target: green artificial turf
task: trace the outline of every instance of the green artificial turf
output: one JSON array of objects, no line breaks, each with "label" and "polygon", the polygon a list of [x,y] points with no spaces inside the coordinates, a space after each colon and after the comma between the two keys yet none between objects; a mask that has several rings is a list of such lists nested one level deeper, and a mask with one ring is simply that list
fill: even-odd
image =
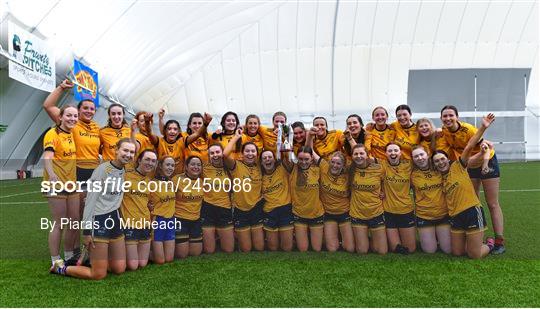
[{"label": "green artificial turf", "polygon": [[343,252],[331,253],[242,253],[205,255],[161,266],[151,265],[142,270],[126,273],[120,276],[110,275],[103,281],[92,282],[48,274],[50,260],[47,247],[47,231],[40,229],[40,217],[49,217],[48,207],[38,191],[40,179],[0,182],[0,284],[2,288],[0,307],[197,307],[540,307],[540,248],[537,240],[540,230],[540,162],[501,164],[501,191],[500,200],[505,217],[505,236],[507,240],[507,252],[500,256],[490,256],[483,260],[473,261],[464,257],[456,258],[439,253],[432,255],[418,253],[408,256],[389,255],[381,257],[373,254],[362,256]]}]

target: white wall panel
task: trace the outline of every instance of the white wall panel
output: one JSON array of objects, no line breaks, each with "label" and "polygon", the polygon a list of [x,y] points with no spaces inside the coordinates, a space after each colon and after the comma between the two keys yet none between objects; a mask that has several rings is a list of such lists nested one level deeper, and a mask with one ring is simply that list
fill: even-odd
[{"label": "white wall panel", "polygon": [[355,29],[354,42],[355,45],[368,45],[371,43],[372,37],[373,22],[375,18],[375,13],[377,9],[377,3],[370,1],[365,2],[359,1],[356,16],[356,22],[354,28]]},{"label": "white wall panel", "polygon": [[279,83],[278,59],[277,52],[273,51],[271,52],[265,52],[260,55],[261,63],[261,68],[262,90],[264,94],[263,103],[264,110],[268,112],[272,110],[272,108],[281,104],[281,95]]},{"label": "white wall panel", "polygon": [[483,20],[488,8],[489,4],[488,2],[468,2],[459,31],[458,42],[463,43],[467,43],[476,42],[478,36],[482,25]]},{"label": "white wall panel", "polygon": [[[227,101],[227,97],[224,84],[222,67],[220,61],[216,61],[205,67],[203,72],[205,82],[208,101],[208,112],[213,115],[222,114],[226,112]],[[216,60],[220,60],[217,57]]]},{"label": "white wall panel", "polygon": [[378,4],[373,29],[372,45],[386,45],[392,42],[393,33],[394,29],[394,25],[399,4],[398,2],[382,2]]},{"label": "white wall panel", "polygon": [[309,111],[315,109],[315,96],[316,92],[315,83],[315,58],[314,49],[310,49],[304,48],[297,51],[298,89],[298,100],[301,107],[301,111]]},{"label": "white wall panel", "polygon": [[351,71],[350,82],[350,91],[351,103],[355,109],[362,111],[369,110],[372,103],[369,98],[369,93],[368,89],[369,85],[369,48],[364,46],[359,46],[352,48],[351,53],[350,67]]},{"label": "white wall panel", "polygon": [[301,49],[314,47],[317,22],[317,18],[318,2],[313,2],[301,2],[298,8],[298,15],[297,44],[297,48]]},{"label": "white wall panel", "polygon": [[278,53],[279,65],[279,84],[281,97],[281,101],[279,105],[279,110],[286,110],[295,113],[299,110],[298,106],[297,79],[296,49],[292,49],[288,50],[283,50]]},{"label": "white wall panel", "polygon": [[508,14],[512,4],[506,1],[495,1],[491,2],[479,36],[478,38],[478,42],[497,42],[501,33],[501,31],[506,22],[506,18]]},{"label": "white wall panel", "polygon": [[350,109],[350,95],[351,65],[350,61],[351,57],[351,49],[348,47],[336,47],[334,53],[335,51],[334,64],[334,104],[336,113],[348,112],[348,109]]},{"label": "white wall panel", "polygon": [[192,78],[186,84],[186,93],[188,106],[188,110],[192,111],[196,111],[203,112],[208,110],[208,107],[205,87],[204,76],[202,72],[197,72],[199,73],[194,74]]},{"label": "white wall panel", "polygon": [[418,14],[421,7],[420,2],[405,2],[400,4],[398,12],[395,23],[394,40],[395,44],[410,44],[413,40],[415,34],[415,30],[417,19]]},{"label": "white wall panel", "polygon": [[415,43],[425,44],[432,43],[434,40],[439,21],[443,7],[443,2],[423,2],[418,16],[415,33]]}]

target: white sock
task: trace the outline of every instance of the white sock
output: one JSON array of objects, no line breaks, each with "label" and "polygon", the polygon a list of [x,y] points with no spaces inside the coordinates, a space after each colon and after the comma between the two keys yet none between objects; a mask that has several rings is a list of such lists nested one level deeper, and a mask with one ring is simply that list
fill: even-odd
[{"label": "white sock", "polygon": [[55,261],[61,259],[60,255],[55,255],[57,256],[51,256],[51,261],[53,265]]},{"label": "white sock", "polygon": [[69,260],[72,256],[73,258],[73,251],[64,251],[64,258],[65,260]]}]

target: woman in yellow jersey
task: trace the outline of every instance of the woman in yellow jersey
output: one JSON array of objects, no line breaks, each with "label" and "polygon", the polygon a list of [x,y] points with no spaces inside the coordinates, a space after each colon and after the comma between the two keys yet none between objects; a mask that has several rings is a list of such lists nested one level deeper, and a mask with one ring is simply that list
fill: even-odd
[{"label": "woman in yellow jersey", "polygon": [[289,174],[282,164],[282,161],[276,161],[274,153],[268,150],[264,150],[261,155],[260,162],[262,169],[262,192],[264,200],[264,205],[263,209],[264,215],[264,229],[266,233],[267,246],[270,251],[275,251],[279,249],[288,252],[292,250],[293,246],[293,228],[294,218],[292,212],[291,196],[288,178]]},{"label": "woman in yellow jersey", "polygon": [[[211,143],[219,143],[225,148],[235,136],[235,133],[240,124],[237,114],[231,111],[227,111],[222,117],[220,123],[222,130],[218,130],[211,135]],[[233,150],[233,158],[236,159],[240,157],[242,142],[242,138],[241,140],[236,141]]]},{"label": "woman in yellow jersey", "polygon": [[124,183],[125,165],[133,160],[135,152],[135,145],[130,139],[124,138],[117,143],[116,156],[114,160],[103,163],[94,170],[90,179],[93,183],[92,188],[97,183],[101,189],[94,190],[88,193],[87,200],[87,207],[85,207],[82,223],[84,247],[88,249],[91,267],[82,266],[87,255],[83,254],[76,264],[80,266],[68,266],[61,260],[56,260],[50,271],[58,274],[93,280],[100,280],[106,277],[108,271],[118,274],[124,273],[126,266],[126,247],[120,221],[119,209],[122,201],[123,194],[122,190],[118,184]]},{"label": "woman in yellow jersey", "polygon": [[[343,152],[350,162],[352,151],[352,147],[356,144],[365,144],[366,132],[363,126],[364,126],[362,119],[358,114],[352,114],[347,117],[346,121],[346,125],[347,129],[344,133],[342,144],[343,146]],[[354,142],[354,144],[349,143],[348,139],[345,133],[349,134]]]},{"label": "woman in yellow jersey", "polygon": [[175,257],[182,259],[188,256],[199,256],[202,252],[202,238],[201,209],[204,193],[200,181],[203,169],[201,158],[194,156],[186,158],[184,173],[174,176],[173,181],[176,191],[175,212],[174,216],[181,223],[181,228],[176,230],[175,236],[176,240]]},{"label": "woman in yellow jersey", "polygon": [[348,174],[345,156],[339,151],[332,154],[329,161],[322,159],[319,164],[320,170],[320,198],[325,212],[324,217],[324,236],[326,247],[329,252],[334,252],[338,250],[340,246],[339,239],[341,234],[341,245],[344,250],[350,252],[354,252],[354,239],[351,225],[349,212],[350,196]]},{"label": "woman in yellow jersey", "polygon": [[155,264],[162,264],[174,261],[175,243],[175,233],[177,222],[174,217],[175,207],[175,197],[174,186],[171,180],[175,169],[175,161],[173,157],[169,156],[165,156],[158,162],[157,172],[153,181],[156,185],[157,190],[150,191],[149,200],[149,204],[152,210],[153,222],[157,223],[153,233],[152,250],[152,259]]},{"label": "woman in yellow jersey", "polygon": [[416,237],[414,211],[413,201],[410,195],[410,178],[412,165],[410,161],[401,158],[402,153],[399,145],[393,142],[386,145],[387,160],[382,162],[385,173],[383,184],[383,188],[385,196],[383,200],[384,214],[387,237],[390,251],[398,253],[407,254],[416,251]]},{"label": "woman in yellow jersey", "polygon": [[[45,192],[48,202],[54,224],[49,233],[48,242],[52,262],[60,259],[60,246],[62,235],[64,229],[60,222],[66,218],[72,221],[79,221],[80,216],[79,205],[79,196],[76,190],[76,147],[73,136],[72,131],[78,120],[78,111],[75,106],[67,105],[60,109],[58,125],[48,130],[44,137],[43,144],[44,173],[43,178],[44,183],[50,183],[49,188],[56,188],[60,190],[61,186],[65,189],[58,194],[53,191]],[[64,242],[65,260],[69,259],[73,253],[75,245],[79,243],[79,234],[77,229],[73,229],[71,223],[64,233]],[[73,184],[71,187],[69,183]]]},{"label": "woman in yellow jersey", "polygon": [[262,151],[264,146],[262,135],[259,132],[260,122],[260,118],[254,114],[249,114],[246,118],[242,139],[242,144],[249,142],[253,143],[257,146],[259,155]]},{"label": "woman in yellow jersey", "polygon": [[135,135],[136,140],[138,144],[138,152],[136,156],[145,150],[150,150],[155,151],[154,143],[151,141],[152,132],[151,128],[153,123],[153,117],[152,113],[147,112],[143,111],[138,111],[134,118],[137,122],[138,131]]},{"label": "woman in yellow jersey", "polygon": [[[355,245],[356,253],[367,254],[370,248],[374,252],[383,255],[387,253],[388,247],[384,221],[384,211],[382,199],[382,185],[384,177],[384,169],[380,164],[369,158],[366,147],[361,144],[356,144],[352,149],[352,163],[349,169],[349,178],[351,195],[350,198],[350,213]],[[371,241],[368,237],[371,232]]]},{"label": "woman in yellow jersey", "polygon": [[411,175],[411,182],[413,190],[416,209],[416,222],[422,250],[427,253],[435,253],[437,250],[437,243],[443,252],[448,254],[451,252],[450,229],[448,210],[444,196],[442,175],[431,164],[429,155],[423,146],[419,145],[413,148],[412,153],[412,157],[414,165]]},{"label": "woman in yellow jersey", "polygon": [[203,244],[204,252],[210,254],[215,252],[216,248],[216,232],[219,237],[220,245],[220,249],[226,253],[230,253],[234,251],[234,229],[232,213],[232,204],[230,194],[230,190],[231,180],[229,176],[229,172],[225,169],[223,157],[223,147],[217,143],[210,146],[208,150],[209,162],[203,165],[203,175],[204,197],[201,211],[201,215],[203,230]]},{"label": "woman in yellow jersey", "polygon": [[264,149],[269,150],[276,153],[277,143],[277,138],[278,128],[280,124],[283,125],[287,122],[287,117],[285,113],[281,111],[273,113],[272,121],[273,127],[259,126],[259,132],[263,138]]},{"label": "woman in yellow jersey", "polygon": [[241,140],[243,130],[239,128],[233,138],[224,150],[224,162],[226,167],[230,172],[233,184],[249,184],[249,186],[240,186],[234,185],[231,187],[234,210],[234,226],[238,241],[239,247],[242,252],[249,252],[252,248],[258,251],[264,250],[263,215],[262,204],[264,201],[262,197],[262,177],[260,168],[257,163],[258,154],[256,145],[250,142],[242,145],[242,160],[234,160],[231,155],[237,141]]},{"label": "woman in yellow jersey", "polygon": [[[296,244],[299,251],[304,252],[308,250],[310,243],[313,250],[317,252],[321,251],[323,239],[324,211],[320,198],[319,190],[320,172],[319,163],[321,158],[308,146],[302,146],[298,153],[298,163],[294,164],[288,160],[288,156],[284,156],[284,163],[290,175],[289,180],[290,184],[293,213],[295,218],[294,229]],[[309,140],[312,136],[308,138],[308,145],[310,144]]]},{"label": "woman in yellow jersey", "polygon": [[[482,160],[476,160],[476,162],[469,160],[468,166],[468,171],[476,192],[479,196],[480,185],[482,186],[493,224],[493,228],[495,235],[495,248],[492,254],[500,254],[505,252],[504,239],[503,233],[504,229],[503,213],[499,203],[499,196],[500,174],[497,158],[493,149],[488,149],[484,152],[479,145],[475,145],[471,151],[472,156],[482,151],[489,159],[484,168],[481,168]],[[457,160],[462,153],[464,148],[477,130],[471,125],[467,123],[459,121],[457,107],[450,105],[442,107],[441,114],[441,120],[443,124],[443,137],[453,150],[449,155],[451,160]]]},{"label": "woman in yellow jersey", "polygon": [[299,121],[292,123],[291,127],[293,131],[293,150],[295,155],[297,155],[300,148],[305,145],[306,140],[307,132],[303,123]]},{"label": "woman in yellow jersey", "polygon": [[365,146],[367,151],[370,156],[379,160],[386,160],[386,144],[394,140],[396,132],[393,127],[387,124],[388,116],[388,112],[383,106],[379,106],[374,108],[372,112],[372,120],[374,121],[374,125],[367,124],[366,131],[367,135],[365,139]]},{"label": "woman in yellow jersey", "polygon": [[428,118],[422,118],[416,121],[416,126],[419,137],[417,144],[422,146],[430,157],[434,150],[442,150],[448,153],[451,149],[445,139],[441,138],[437,138],[437,132],[435,127],[432,121]]},{"label": "woman in yellow jersey", "polygon": [[331,155],[342,148],[344,140],[343,131],[339,130],[328,130],[327,122],[324,117],[315,117],[313,121],[313,126],[311,130],[317,133],[313,141],[313,150],[321,157],[329,161]]},{"label": "woman in yellow jersey", "polygon": [[[76,152],[77,162],[76,167],[77,181],[82,183],[81,189],[84,191],[79,193],[80,212],[80,217],[84,208],[84,203],[86,196],[86,182],[90,177],[93,171],[100,164],[99,152],[100,148],[99,125],[93,120],[96,110],[94,102],[90,100],[83,100],[77,105],[79,118],[75,126],[72,131],[74,142],[76,146]],[[45,100],[43,106],[50,118],[57,124],[60,119],[60,110],[56,105],[64,90],[74,87],[71,81],[66,79],[54,90],[53,90]],[[74,230],[74,248],[73,253],[69,252],[64,253],[68,264],[69,264],[77,259],[80,252],[78,230]]]},{"label": "woman in yellow jersey", "polygon": [[[201,133],[200,137],[199,137],[190,143],[187,144],[184,151],[184,157],[196,156],[200,158],[203,163],[208,163],[208,150],[209,142],[211,134],[205,131],[200,131]],[[187,127],[186,131],[183,135],[184,138],[191,135],[200,130],[204,125],[204,116],[200,113],[192,113],[189,118]]]},{"label": "woman in yellow jersey", "polygon": [[418,143],[419,135],[415,123],[411,119],[412,114],[409,106],[405,104],[401,104],[396,109],[396,115],[397,121],[393,122],[391,125],[396,132],[394,142],[400,147],[403,159],[411,160],[411,153],[412,147]]},{"label": "woman in yellow jersey", "polygon": [[102,155],[102,161],[108,161],[113,160],[115,156],[116,143],[123,138],[130,138],[135,142],[135,131],[133,131],[127,123],[124,117],[125,115],[124,106],[113,102],[108,108],[108,114],[109,118],[106,126],[100,129],[100,135],[101,147],[100,152]]},{"label": "woman in yellow jersey", "polygon": [[121,208],[122,219],[125,227],[124,232],[126,244],[126,251],[127,267],[130,271],[147,266],[151,244],[151,212],[149,208],[149,198],[150,192],[148,188],[148,184],[151,180],[149,177],[155,170],[157,163],[157,155],[152,150],[144,150],[137,158],[136,165],[133,170],[128,170],[125,177],[125,181],[129,184],[127,192],[124,193]]},{"label": "woman in yellow jersey", "polygon": [[471,152],[480,140],[485,131],[495,119],[494,114],[489,114],[482,119],[482,125],[469,140],[463,151],[456,161],[449,160],[449,156],[443,151],[436,151],[432,157],[435,167],[442,173],[445,197],[450,217],[451,227],[451,245],[453,254],[459,256],[466,254],[471,258],[477,259],[487,256],[494,248],[494,242],[493,238],[488,238],[486,242],[488,244],[483,244],[484,231],[486,230],[486,223],[483,210],[480,202],[475,192],[473,184],[467,172],[466,168]]}]

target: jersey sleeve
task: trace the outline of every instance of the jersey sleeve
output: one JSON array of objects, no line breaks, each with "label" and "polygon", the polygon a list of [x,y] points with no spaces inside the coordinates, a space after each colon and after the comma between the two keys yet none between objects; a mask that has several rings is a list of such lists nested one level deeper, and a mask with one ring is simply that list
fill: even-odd
[{"label": "jersey sleeve", "polygon": [[51,129],[45,134],[43,142],[43,150],[46,151],[51,151],[55,152],[55,151],[57,148],[57,140],[54,131],[54,129]]}]

